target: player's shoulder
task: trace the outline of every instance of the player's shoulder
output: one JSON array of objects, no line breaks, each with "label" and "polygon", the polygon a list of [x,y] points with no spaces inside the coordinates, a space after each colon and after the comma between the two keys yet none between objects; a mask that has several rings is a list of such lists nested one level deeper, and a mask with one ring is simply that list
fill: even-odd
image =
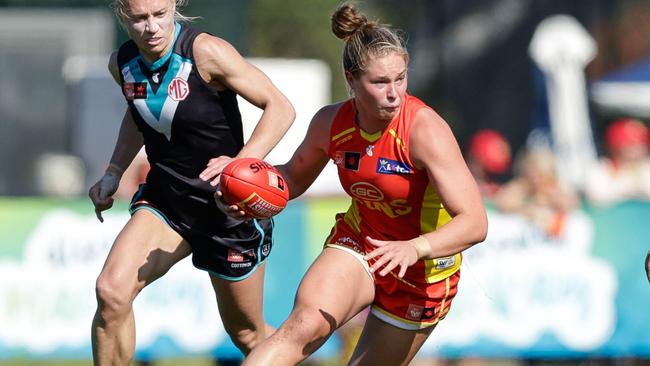
[{"label": "player's shoulder", "polygon": [[434,132],[441,129],[445,130],[450,128],[445,120],[432,108],[426,104],[418,100],[417,105],[413,106],[412,121],[412,129],[417,131],[417,133],[424,131],[430,131]]},{"label": "player's shoulder", "polygon": [[209,57],[213,58],[222,55],[226,55],[234,53],[238,53],[233,45],[225,39],[218,37],[206,32],[202,32],[197,34],[194,40],[193,47],[194,56],[199,58],[204,57]]},{"label": "player's shoulder", "polygon": [[338,103],[329,104],[322,107],[320,109],[316,114],[316,117],[323,119],[326,119],[333,120],[336,116],[341,108],[345,103],[346,102],[336,102]]},{"label": "player's shoulder", "polygon": [[119,76],[118,53],[118,50],[114,50],[111,54],[109,58],[108,65],[108,69],[110,73],[115,80],[118,84],[120,79]]},{"label": "player's shoulder", "polygon": [[322,107],[316,112],[312,120],[312,125],[317,125],[321,131],[325,132],[329,132],[330,129],[339,113],[344,106],[346,102],[336,102],[338,103],[329,104]]}]

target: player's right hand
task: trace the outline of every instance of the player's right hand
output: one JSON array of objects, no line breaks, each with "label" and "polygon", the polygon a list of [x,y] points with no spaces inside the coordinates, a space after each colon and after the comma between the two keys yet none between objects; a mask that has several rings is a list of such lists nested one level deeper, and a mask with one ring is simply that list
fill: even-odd
[{"label": "player's right hand", "polygon": [[113,196],[118,189],[121,176],[112,172],[107,172],[101,179],[90,188],[89,192],[89,196],[95,208],[95,212],[97,217],[100,222],[104,222],[101,212],[111,208],[114,202]]}]

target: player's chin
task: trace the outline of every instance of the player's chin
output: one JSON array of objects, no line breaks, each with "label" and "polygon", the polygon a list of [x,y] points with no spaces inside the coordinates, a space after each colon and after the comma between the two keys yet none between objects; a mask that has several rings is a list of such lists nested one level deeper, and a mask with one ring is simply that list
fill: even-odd
[{"label": "player's chin", "polygon": [[397,115],[398,111],[398,109],[381,109],[379,113],[379,118],[385,121],[391,121]]}]

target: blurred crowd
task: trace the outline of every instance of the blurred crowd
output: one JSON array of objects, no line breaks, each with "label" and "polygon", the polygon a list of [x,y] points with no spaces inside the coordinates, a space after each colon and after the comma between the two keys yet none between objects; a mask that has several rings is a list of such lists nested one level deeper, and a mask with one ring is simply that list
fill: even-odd
[{"label": "blurred crowd", "polygon": [[596,138],[602,139],[603,151],[588,172],[581,187],[576,187],[563,183],[558,174],[555,155],[551,144],[535,142],[528,143],[513,157],[509,142],[500,132],[492,130],[480,130],[473,135],[466,151],[466,159],[488,205],[499,212],[522,214],[552,238],[562,234],[567,215],[584,204],[596,207],[604,207],[628,200],[650,201],[650,155],[649,151],[650,133],[648,127],[643,121],[632,118],[618,118],[607,125],[604,135]]}]

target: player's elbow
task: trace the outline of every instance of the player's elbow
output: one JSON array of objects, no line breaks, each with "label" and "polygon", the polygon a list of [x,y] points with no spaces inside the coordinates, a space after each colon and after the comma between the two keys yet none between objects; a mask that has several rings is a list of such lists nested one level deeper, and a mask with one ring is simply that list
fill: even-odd
[{"label": "player's elbow", "polygon": [[296,117],[296,113],[295,109],[293,105],[286,97],[283,96],[277,100],[279,115],[283,117],[281,119],[284,125],[282,127],[288,129],[294,122]]},{"label": "player's elbow", "polygon": [[486,239],[488,230],[488,221],[487,216],[484,210],[475,215],[473,222],[473,228],[472,232],[474,233],[473,241],[475,244],[482,242]]}]

